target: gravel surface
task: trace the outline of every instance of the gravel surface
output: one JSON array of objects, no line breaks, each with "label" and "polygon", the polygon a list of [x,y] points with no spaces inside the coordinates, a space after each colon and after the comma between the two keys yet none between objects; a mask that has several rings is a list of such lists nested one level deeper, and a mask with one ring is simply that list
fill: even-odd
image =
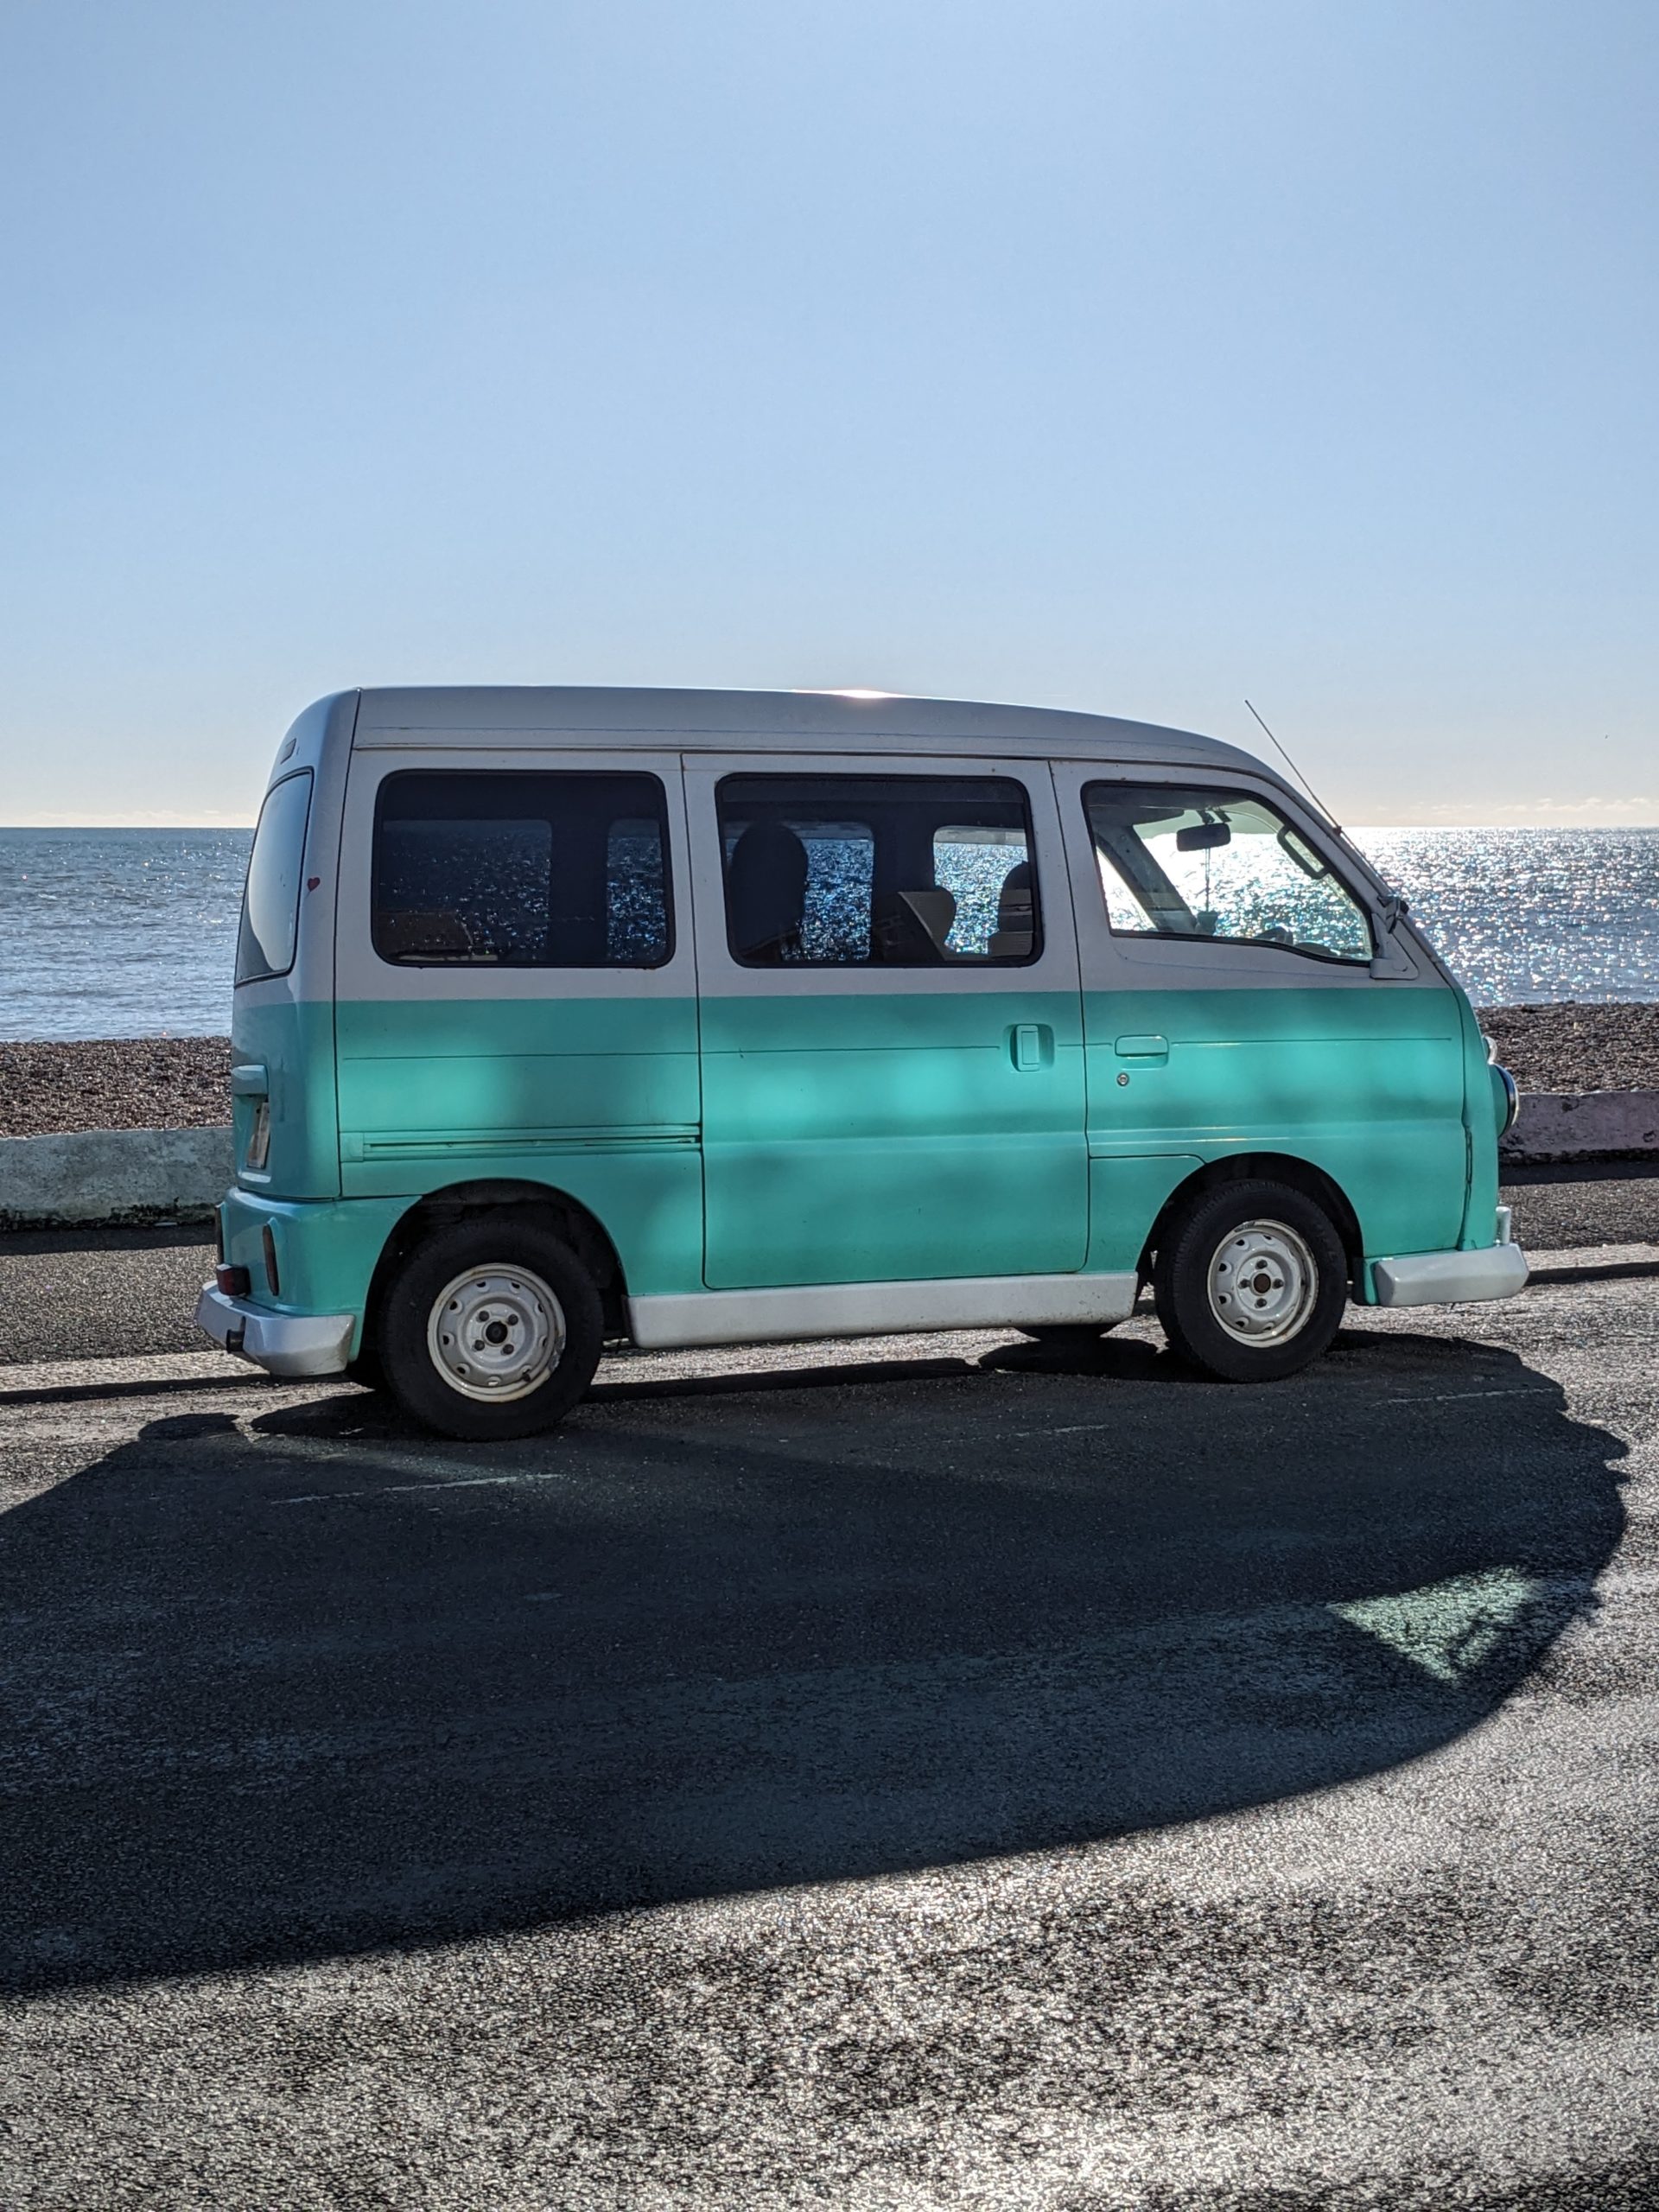
[{"label": "gravel surface", "polygon": [[209,1037],[0,1044],[0,1137],[22,1137],[95,1129],[213,1127],[228,1122],[229,1039]]},{"label": "gravel surface", "polygon": [[[226,1122],[230,1040],[222,1037],[0,1044],[0,1138],[102,1128],[207,1127]],[[1481,1010],[1481,1022],[1523,1090],[1567,1091],[1601,1089],[1659,1088],[1659,1005],[1562,1005]]]},{"label": "gravel surface", "polygon": [[[230,1042],[222,1037],[0,1044],[0,1136],[23,1136],[82,1129],[214,1126],[226,1122]],[[1562,1005],[1481,1009],[1480,1020],[1523,1090],[1564,1091],[1601,1089],[1659,1088],[1659,1005]]]},{"label": "gravel surface", "polygon": [[135,1354],[200,1351],[208,1342],[192,1318],[200,1287],[213,1273],[216,1255],[213,1241],[194,1231],[14,1232],[0,1237],[0,1363],[105,1358]]},{"label": "gravel surface", "polygon": [[1478,1009],[1479,1025],[1497,1046],[1497,1058],[1509,1068],[1522,1091],[1569,1092],[1605,1090],[1659,1089],[1659,1004],[1563,1004]]},{"label": "gravel surface", "polygon": [[1636,1169],[1627,1175],[1617,1173],[1611,1163],[1599,1166],[1592,1178],[1539,1169],[1523,1180],[1503,1185],[1500,1196],[1514,1210],[1514,1234],[1522,1248],[1540,1262],[1549,1251],[1608,1245],[1659,1244],[1659,1176]]},{"label": "gravel surface", "polygon": [[[213,1245],[194,1230],[16,1232],[0,1237],[0,1363],[105,1358],[130,1354],[197,1351],[207,1344],[191,1319],[199,1288],[213,1270]],[[1552,1249],[1659,1243],[1659,1176],[1605,1172],[1593,1180],[1554,1169],[1503,1189],[1503,1198],[1515,1209],[1516,1238],[1538,1262]]]},{"label": "gravel surface", "polygon": [[7,1878],[0,1895],[0,2200],[10,2212],[945,2212],[1641,2211],[1659,2190],[1659,1915],[1651,1838],[1659,1674],[1659,1307],[1647,1280],[1556,1284],[1491,1309],[1356,1317],[1329,1360],[1271,1391],[1224,1390],[1182,1377],[1140,1322],[1084,1360],[984,1338],[621,1362],[559,1436],[496,1450],[423,1440],[339,1386],[0,1397],[0,1615],[16,1633]]}]

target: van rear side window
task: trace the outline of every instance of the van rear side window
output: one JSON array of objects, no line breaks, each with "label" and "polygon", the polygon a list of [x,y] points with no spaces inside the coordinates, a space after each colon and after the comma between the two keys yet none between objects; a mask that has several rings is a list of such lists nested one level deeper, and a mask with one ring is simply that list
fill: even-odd
[{"label": "van rear side window", "polygon": [[672,949],[665,795],[659,778],[642,773],[406,772],[387,777],[378,793],[374,833],[372,937],[378,957],[394,964],[537,967],[654,967],[667,962]]},{"label": "van rear side window", "polygon": [[237,984],[288,974],[295,960],[302,872],[313,777],[308,768],[283,779],[270,790],[262,806],[251,855],[239,926],[234,976]]}]

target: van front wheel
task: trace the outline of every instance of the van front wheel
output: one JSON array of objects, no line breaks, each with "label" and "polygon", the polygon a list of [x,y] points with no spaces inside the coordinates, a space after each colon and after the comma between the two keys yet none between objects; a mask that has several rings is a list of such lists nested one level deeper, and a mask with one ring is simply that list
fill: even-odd
[{"label": "van front wheel", "polygon": [[580,1261],[551,1231],[537,1224],[486,1217],[438,1230],[416,1248],[390,1289],[382,1313],[380,1348],[387,1380],[399,1404],[423,1425],[456,1439],[483,1441],[525,1436],[553,1427],[582,1398],[597,1367],[602,1344],[602,1313],[598,1292]]},{"label": "van front wheel", "polygon": [[1299,1190],[1266,1179],[1230,1184],[1200,1195],[1173,1221],[1155,1257],[1154,1287],[1158,1315],[1173,1347],[1184,1360],[1217,1379],[1235,1382],[1274,1380],[1296,1373],[1327,1351],[1339,1327],[1347,1296],[1347,1263],[1341,1240],[1325,1210]]}]

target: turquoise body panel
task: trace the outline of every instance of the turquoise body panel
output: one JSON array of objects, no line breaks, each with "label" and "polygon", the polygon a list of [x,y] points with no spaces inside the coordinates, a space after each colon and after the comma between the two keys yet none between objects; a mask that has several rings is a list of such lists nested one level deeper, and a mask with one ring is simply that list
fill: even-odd
[{"label": "turquoise body panel", "polygon": [[1463,1249],[1481,1249],[1491,1243],[1498,1192],[1498,1132],[1502,1119],[1500,1082],[1491,1067],[1486,1041],[1479,1030],[1478,1020],[1464,993],[1458,993],[1463,1024],[1466,1125],[1469,1135],[1466,1205],[1459,1242]]},{"label": "turquoise body panel", "polygon": [[[1287,1154],[1324,1169],[1350,1199],[1367,1257],[1455,1248],[1465,1224],[1468,1144],[1465,1126],[1465,1048],[1459,994],[1449,988],[1372,983],[1361,988],[1103,991],[1086,994],[1089,1139],[1096,1208],[1135,1217],[1144,1206],[1142,1156],[1167,1150],[1208,1162],[1255,1152]],[[1166,1040],[1166,1058],[1118,1051]],[[1122,1155],[1127,1163],[1121,1177],[1109,1165]]]},{"label": "turquoise body panel", "polygon": [[684,997],[493,1000],[458,995],[449,999],[339,1003],[337,1036],[340,1185],[347,1198],[412,1198],[468,1181],[508,1179],[546,1184],[585,1205],[608,1231],[633,1294],[693,1291],[702,1287],[702,1205],[696,1001]]},{"label": "turquoise body panel", "polygon": [[[351,1313],[353,1317],[353,1355],[360,1348],[362,1320],[374,1269],[397,1221],[415,1199],[289,1201],[238,1188],[232,1190],[219,1211],[226,1259],[248,1268],[253,1301],[277,1312],[307,1315]],[[280,1294],[272,1294],[266,1276],[263,1231],[270,1227],[279,1267]]]},{"label": "turquoise body panel", "polygon": [[1205,1164],[1200,1154],[1172,1153],[1090,1159],[1090,1239],[1087,1268],[1088,1272],[1128,1273],[1138,1268],[1151,1228],[1166,1202],[1184,1182]]},{"label": "turquoise body panel", "polygon": [[[236,994],[232,1014],[232,1065],[264,1066],[269,1079],[270,1135],[268,1164],[263,1178],[243,1178],[247,1186],[289,1198],[334,1198],[340,1193],[340,1170],[335,1108],[334,1010],[332,1003],[256,998],[245,990]],[[245,1157],[256,1105],[252,1096],[237,1096],[232,1100],[235,1155],[239,1168]]]},{"label": "turquoise body panel", "polygon": [[[1462,993],[1444,985],[1304,989],[1291,985],[1227,991],[975,992],[729,997],[678,997],[505,1001],[456,995],[416,1001],[237,1005],[233,1052],[269,1070],[273,1139],[265,1182],[241,1179],[223,1211],[227,1257],[249,1268],[255,1298],[282,1311],[362,1314],[375,1266],[398,1218],[423,1194],[505,1178],[564,1192],[590,1210],[610,1235],[633,1296],[798,1284],[1134,1268],[1161,1205],[1202,1165],[1247,1152],[1286,1154],[1325,1169],[1354,1206],[1366,1257],[1491,1243],[1497,1194],[1496,1110],[1483,1039]],[[270,1224],[277,1248],[282,1294],[267,1292],[261,1231]],[[251,1102],[237,1100],[238,1157],[245,1147]]]},{"label": "turquoise body panel", "polygon": [[1081,1008],[1077,992],[951,992],[922,995],[824,993],[791,998],[711,996],[702,1002],[706,1284],[716,1289],[1068,1271],[1082,1268],[1088,1255],[1089,1206]]}]

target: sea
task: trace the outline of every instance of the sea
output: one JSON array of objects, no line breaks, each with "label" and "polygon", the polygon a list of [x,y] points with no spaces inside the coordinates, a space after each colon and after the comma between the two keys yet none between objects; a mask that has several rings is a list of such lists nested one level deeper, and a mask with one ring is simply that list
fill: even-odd
[{"label": "sea", "polygon": [[[247,830],[0,830],[0,1041],[226,1033],[239,899],[251,836]],[[1604,829],[1360,829],[1348,833],[1398,890],[1479,1005],[1659,1001],[1659,828]]]}]

